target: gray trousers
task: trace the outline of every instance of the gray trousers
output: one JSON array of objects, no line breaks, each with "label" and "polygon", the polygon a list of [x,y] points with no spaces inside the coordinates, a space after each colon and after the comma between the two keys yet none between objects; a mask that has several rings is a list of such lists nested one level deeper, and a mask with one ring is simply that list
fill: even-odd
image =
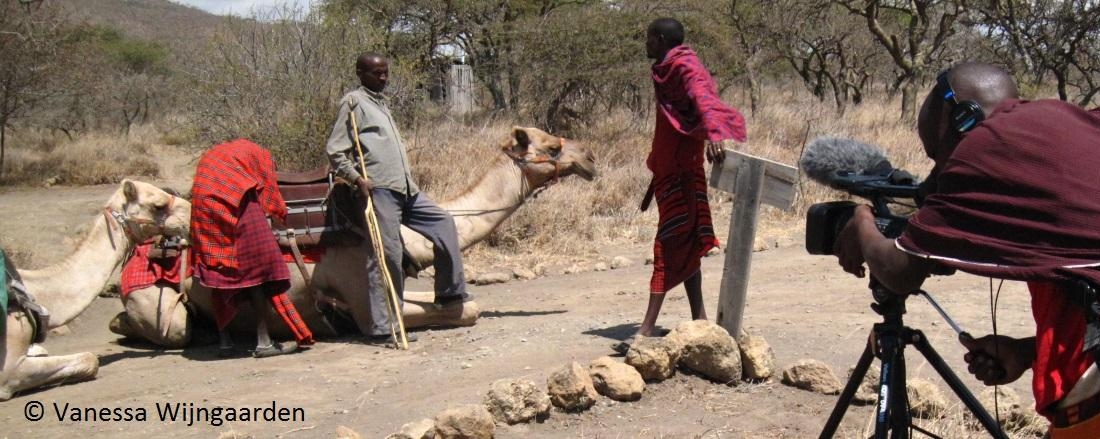
[{"label": "gray trousers", "polygon": [[[456,227],[452,216],[422,192],[410,197],[390,189],[375,188],[372,193],[375,213],[378,223],[387,267],[399,299],[403,304],[404,274],[402,265],[403,245],[400,228],[403,224],[432,242],[434,256],[434,290],[437,298],[465,295],[465,281]],[[368,258],[368,270],[370,285],[371,316],[373,324],[371,335],[390,334],[389,319],[386,302],[387,291],[375,258]]]}]

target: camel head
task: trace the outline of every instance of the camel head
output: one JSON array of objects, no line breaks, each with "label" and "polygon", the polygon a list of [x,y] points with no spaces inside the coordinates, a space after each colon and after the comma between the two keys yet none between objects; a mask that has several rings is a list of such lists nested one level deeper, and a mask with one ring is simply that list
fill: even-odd
[{"label": "camel head", "polygon": [[591,153],[575,141],[551,135],[537,128],[513,126],[511,137],[502,144],[502,150],[520,166],[533,187],[541,187],[550,182],[574,174],[590,181],[596,176],[594,158]]},{"label": "camel head", "polygon": [[105,207],[105,212],[124,230],[130,239],[140,242],[159,235],[188,237],[189,231],[191,204],[186,200],[147,183],[125,179]]}]

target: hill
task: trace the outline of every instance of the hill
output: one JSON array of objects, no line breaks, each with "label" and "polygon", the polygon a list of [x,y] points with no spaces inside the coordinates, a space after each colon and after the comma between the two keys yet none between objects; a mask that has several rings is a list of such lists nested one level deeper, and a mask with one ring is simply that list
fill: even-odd
[{"label": "hill", "polygon": [[193,7],[165,0],[57,0],[68,12],[72,21],[115,27],[127,36],[156,42],[175,50],[184,50],[199,46],[212,35],[224,18]]}]

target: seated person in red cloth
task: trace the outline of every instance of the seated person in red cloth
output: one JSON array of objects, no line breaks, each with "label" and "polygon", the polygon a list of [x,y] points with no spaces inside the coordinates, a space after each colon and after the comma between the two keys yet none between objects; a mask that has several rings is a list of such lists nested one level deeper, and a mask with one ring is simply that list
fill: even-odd
[{"label": "seated person in red cloth", "polygon": [[646,49],[647,57],[654,60],[652,71],[656,100],[656,124],[651,151],[645,163],[654,175],[641,209],[646,210],[652,198],[656,198],[659,216],[657,234],[654,245],[654,270],[651,280],[649,302],[644,319],[633,337],[613,347],[621,352],[626,350],[635,337],[651,335],[667,291],[683,282],[685,287],[693,320],[707,320],[702,299],[700,261],[707,251],[719,244],[712,227],[703,162],[704,152],[708,161],[723,160],[721,142],[730,139],[742,142],[746,140],[745,120],[739,112],[721,102],[715,82],[692,49],[683,44],[684,28],[676,19],[662,18],[652,22],[647,29]]},{"label": "seated person in red cloth", "polygon": [[1097,370],[1096,338],[1086,337],[1089,320],[1097,315],[1087,311],[1083,285],[1100,284],[1100,202],[1096,172],[1100,167],[1100,109],[1089,111],[1059,100],[1019,101],[1016,85],[1008,73],[987,64],[963,63],[943,73],[923,103],[918,120],[918,133],[928,156],[936,163],[928,179],[932,189],[922,207],[911,217],[907,228],[897,241],[886,238],[876,229],[870,209],[861,205],[840,234],[834,250],[844,271],[863,277],[867,266],[873,278],[893,292],[908,293],[918,289],[936,264],[991,278],[1027,281],[1037,336],[1018,339],[999,335],[959,339],[969,351],[964,357],[970,372],[987,385],[1007,384],[1019,378],[1027,369],[1032,369],[1036,410],[1051,420],[1051,438],[1099,438],[1100,430],[1100,374]]},{"label": "seated person in red cloth", "polygon": [[[220,334],[223,354],[232,355],[232,343],[225,329],[236,315],[238,303],[243,300],[249,300],[257,318],[257,346],[252,354],[257,357],[266,357],[294,352],[299,346],[313,344],[312,334],[285,293],[290,286],[290,274],[268,222],[269,216],[276,225],[282,224],[287,214],[286,205],[277,187],[274,162],[266,149],[245,139],[236,140],[213,146],[199,160],[192,189],[192,211],[191,224],[194,278],[211,289],[216,321]],[[296,341],[276,344],[271,340],[266,323],[269,302],[295,335]]]}]

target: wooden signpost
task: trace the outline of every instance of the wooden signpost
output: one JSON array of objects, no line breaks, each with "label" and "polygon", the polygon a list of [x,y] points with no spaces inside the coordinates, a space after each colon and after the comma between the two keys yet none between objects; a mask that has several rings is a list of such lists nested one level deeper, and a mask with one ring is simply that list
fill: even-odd
[{"label": "wooden signpost", "polygon": [[741,328],[746,296],[759,207],[761,203],[787,210],[793,204],[798,173],[795,167],[727,149],[725,161],[713,164],[709,186],[733,194],[733,204],[730,217],[729,234],[726,244],[725,258],[718,305],[717,324],[726,329],[731,336],[738,337]]}]

